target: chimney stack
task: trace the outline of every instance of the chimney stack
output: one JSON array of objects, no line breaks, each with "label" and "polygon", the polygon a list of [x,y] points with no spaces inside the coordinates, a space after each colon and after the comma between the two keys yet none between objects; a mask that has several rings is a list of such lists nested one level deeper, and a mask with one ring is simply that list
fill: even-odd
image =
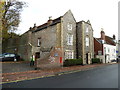
[{"label": "chimney stack", "polygon": [[101,28],[101,39],[105,41],[105,31],[104,33],[103,28]]},{"label": "chimney stack", "polygon": [[116,36],[114,34],[113,37],[114,41],[116,38]]},{"label": "chimney stack", "polygon": [[51,24],[52,22],[52,16],[50,16],[48,22],[48,24]]},{"label": "chimney stack", "polygon": [[34,23],[34,27],[36,27],[36,23]]}]

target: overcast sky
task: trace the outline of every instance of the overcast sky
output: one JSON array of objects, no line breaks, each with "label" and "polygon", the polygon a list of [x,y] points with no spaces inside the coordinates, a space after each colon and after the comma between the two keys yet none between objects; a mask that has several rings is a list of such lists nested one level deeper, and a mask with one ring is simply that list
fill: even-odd
[{"label": "overcast sky", "polygon": [[111,37],[112,37],[114,33],[118,38],[118,1],[120,0],[19,0],[22,1],[27,2],[28,7],[24,8],[24,9],[21,14],[21,22],[18,29],[19,29],[19,32],[16,33],[22,34],[28,30],[30,26],[32,28],[35,22],[37,26],[47,22],[49,16],[52,16],[52,19],[54,19],[65,14],[68,10],[71,10],[77,22],[83,20],[85,21],[90,20],[91,23],[94,31],[94,37],[100,37],[100,32],[102,27],[103,28],[105,32],[105,34]]}]

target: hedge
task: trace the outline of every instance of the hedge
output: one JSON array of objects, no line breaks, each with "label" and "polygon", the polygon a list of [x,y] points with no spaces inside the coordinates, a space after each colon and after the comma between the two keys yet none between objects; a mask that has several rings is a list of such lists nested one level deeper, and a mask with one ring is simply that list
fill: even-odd
[{"label": "hedge", "polygon": [[92,58],[92,63],[101,63],[99,58]]},{"label": "hedge", "polygon": [[63,66],[71,66],[78,65],[82,65],[82,59],[66,59],[63,64]]}]

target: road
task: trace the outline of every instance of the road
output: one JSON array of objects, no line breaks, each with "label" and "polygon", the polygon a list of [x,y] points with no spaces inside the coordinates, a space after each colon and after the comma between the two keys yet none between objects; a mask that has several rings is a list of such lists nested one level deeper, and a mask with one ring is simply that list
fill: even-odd
[{"label": "road", "polygon": [[18,82],[10,83],[3,84],[2,88],[118,88],[118,64],[112,64],[114,65],[110,65],[99,67],[92,69],[87,70],[79,72],[71,73],[72,74],[67,74],[56,76],[43,78],[30,80],[26,80]]}]

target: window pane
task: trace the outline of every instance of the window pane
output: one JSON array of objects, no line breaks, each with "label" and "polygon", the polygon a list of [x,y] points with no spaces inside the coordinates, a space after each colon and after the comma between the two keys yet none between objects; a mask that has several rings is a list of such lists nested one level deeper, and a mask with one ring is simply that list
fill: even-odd
[{"label": "window pane", "polygon": [[8,54],[3,56],[8,57],[11,55]]},{"label": "window pane", "polygon": [[41,44],[41,40],[40,39],[42,38],[38,38],[38,43],[37,41],[38,44],[36,45],[40,46]]},{"label": "window pane", "polygon": [[14,57],[15,55],[14,54],[10,54],[10,57]]},{"label": "window pane", "polygon": [[72,30],[72,24],[68,23],[67,28],[69,29],[67,30]]},{"label": "window pane", "polygon": [[73,59],[73,51],[66,51],[65,54],[65,59]]},{"label": "window pane", "polygon": [[89,46],[89,39],[90,38],[86,37],[86,46]]},{"label": "window pane", "polygon": [[73,35],[67,35],[67,45],[73,45]]},{"label": "window pane", "polygon": [[88,26],[86,29],[86,33],[88,33]]}]

